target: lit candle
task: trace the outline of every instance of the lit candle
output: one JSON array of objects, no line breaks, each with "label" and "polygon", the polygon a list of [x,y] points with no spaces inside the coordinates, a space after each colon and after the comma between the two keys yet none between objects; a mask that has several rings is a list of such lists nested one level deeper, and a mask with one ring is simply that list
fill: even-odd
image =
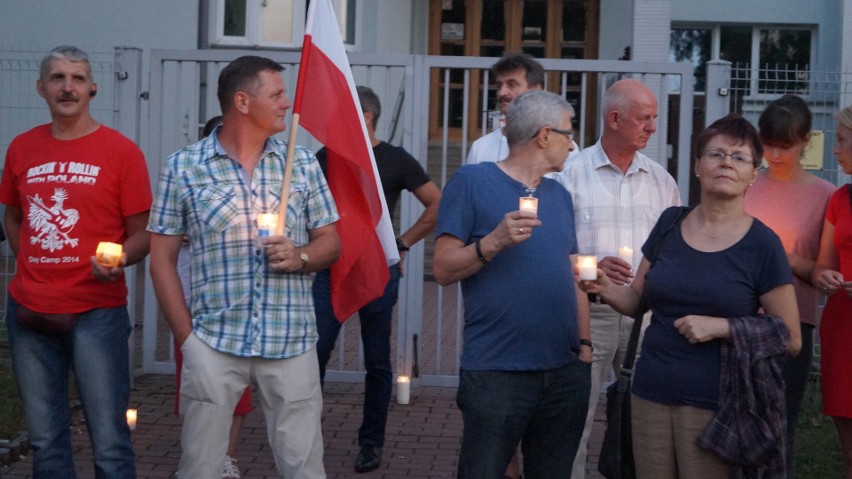
[{"label": "lit candle", "polygon": [[258,235],[260,237],[267,237],[271,235],[275,230],[277,226],[278,220],[278,214],[272,213],[266,214],[257,214],[257,223],[259,232]]},{"label": "lit candle", "polygon": [[632,266],[633,256],[633,249],[627,246],[624,246],[619,249],[619,258],[626,262]]},{"label": "lit candle", "polygon": [[578,257],[578,266],[580,279],[593,281],[597,279],[597,258],[593,255],[582,255]]},{"label": "lit candle", "polygon": [[532,213],[537,214],[538,202],[538,198],[532,197],[520,197],[519,204],[519,211],[527,211]]},{"label": "lit candle", "polygon": [[400,375],[397,379],[397,387],[396,396],[398,404],[408,404],[410,400],[410,380],[409,376],[404,375]]},{"label": "lit candle", "polygon": [[109,242],[100,242],[97,247],[96,254],[96,260],[101,264],[108,267],[118,267],[120,264],[122,253],[122,246],[123,245]]},{"label": "lit candle", "polygon": [[128,409],[126,412],[126,418],[128,426],[131,431],[136,429],[137,417],[137,409]]}]

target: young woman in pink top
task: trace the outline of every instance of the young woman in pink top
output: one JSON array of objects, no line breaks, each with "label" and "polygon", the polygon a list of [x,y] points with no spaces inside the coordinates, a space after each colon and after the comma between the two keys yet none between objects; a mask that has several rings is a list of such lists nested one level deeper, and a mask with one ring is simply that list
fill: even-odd
[{"label": "young woman in pink top", "polygon": [[771,228],[780,238],[785,249],[792,270],[801,326],[802,348],[797,357],[788,357],[784,370],[787,406],[787,432],[786,469],[788,478],[795,478],[795,431],[813,355],[813,334],[817,321],[817,305],[820,293],[810,281],[817,257],[824,213],[830,197],[835,188],[831,183],[805,170],[801,162],[809,142],[812,125],[812,114],[807,104],[798,96],[786,95],[768,104],[758,120],[760,138],[763,147],[766,168],[762,169],[745,196],[745,211]]}]

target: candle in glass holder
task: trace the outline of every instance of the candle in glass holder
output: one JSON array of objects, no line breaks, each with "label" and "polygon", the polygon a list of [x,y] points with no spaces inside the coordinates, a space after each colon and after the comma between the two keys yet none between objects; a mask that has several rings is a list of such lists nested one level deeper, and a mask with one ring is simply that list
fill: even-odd
[{"label": "candle in glass holder", "polygon": [[257,215],[257,223],[259,232],[258,235],[260,237],[267,237],[273,234],[277,226],[278,220],[278,214],[274,213],[263,213]]},{"label": "candle in glass holder", "polygon": [[131,431],[136,429],[137,417],[137,409],[127,409],[126,414],[126,418],[128,426]]},{"label": "candle in glass holder", "polygon": [[409,376],[405,375],[400,375],[397,379],[397,387],[396,396],[398,404],[408,404],[410,400],[410,380]]},{"label": "candle in glass holder", "polygon": [[122,253],[122,246],[123,245],[109,242],[100,242],[97,247],[96,254],[96,260],[101,264],[108,267],[118,267],[120,264]]},{"label": "candle in glass holder", "polygon": [[597,257],[593,255],[582,255],[578,257],[578,265],[580,280],[586,280],[593,281],[597,279]]},{"label": "candle in glass holder", "polygon": [[627,246],[622,246],[619,250],[619,258],[626,262],[632,266],[633,256],[633,249]]},{"label": "candle in glass holder", "polygon": [[537,214],[538,202],[538,198],[532,197],[520,197],[519,204],[519,211],[527,211],[532,213]]}]

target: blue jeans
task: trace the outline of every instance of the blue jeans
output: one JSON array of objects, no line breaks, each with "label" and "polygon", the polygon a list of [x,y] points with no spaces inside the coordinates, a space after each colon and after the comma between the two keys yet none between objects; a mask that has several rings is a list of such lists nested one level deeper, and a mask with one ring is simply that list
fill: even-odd
[{"label": "blue jeans", "polygon": [[[382,297],[371,302],[359,310],[359,317],[366,373],[362,423],[359,429],[359,446],[383,447],[389,404],[392,392],[393,374],[390,356],[391,351],[390,342],[393,308],[397,301],[400,276],[398,265],[394,265],[389,268],[390,276]],[[331,303],[329,269],[317,273],[313,287],[313,292],[319,338],[317,349],[321,381],[323,381],[327,364],[341,328],[341,324],[334,315]]]},{"label": "blue jeans", "polygon": [[577,360],[558,369],[541,371],[477,371],[461,370],[457,401],[463,417],[463,433],[457,478],[462,479],[503,479],[505,470],[519,442],[522,448],[524,464],[524,478],[529,479],[570,479],[574,459],[583,432],[588,405],[591,377],[591,364]]},{"label": "blue jeans", "polygon": [[9,296],[6,319],[14,371],[20,395],[23,402],[29,439],[33,452],[33,479],[76,478],[71,446],[68,395],[69,367],[74,372],[93,450],[96,478],[136,478],[135,459],[125,415],[129,400],[130,384],[128,341],[131,326],[126,308],[94,309],[81,314],[74,329],[66,333],[51,334],[20,326],[16,322],[18,304]]}]

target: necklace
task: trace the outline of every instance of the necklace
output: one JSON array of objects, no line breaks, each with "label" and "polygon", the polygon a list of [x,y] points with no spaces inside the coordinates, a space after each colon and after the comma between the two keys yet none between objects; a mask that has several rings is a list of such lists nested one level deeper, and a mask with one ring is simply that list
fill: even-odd
[{"label": "necklace", "polygon": [[530,187],[524,182],[514,177],[508,167],[505,160],[501,160],[496,162],[497,166],[508,176],[513,180],[518,183],[520,188],[524,189],[527,197],[533,197],[537,190],[537,186]]},{"label": "necklace", "polygon": [[706,237],[714,240],[722,238],[735,231],[737,226],[741,222],[742,216],[738,217],[736,221],[734,221],[729,229],[723,233],[715,235],[712,235],[706,232],[704,227],[705,225],[702,216],[698,213],[697,218],[699,232]]}]

